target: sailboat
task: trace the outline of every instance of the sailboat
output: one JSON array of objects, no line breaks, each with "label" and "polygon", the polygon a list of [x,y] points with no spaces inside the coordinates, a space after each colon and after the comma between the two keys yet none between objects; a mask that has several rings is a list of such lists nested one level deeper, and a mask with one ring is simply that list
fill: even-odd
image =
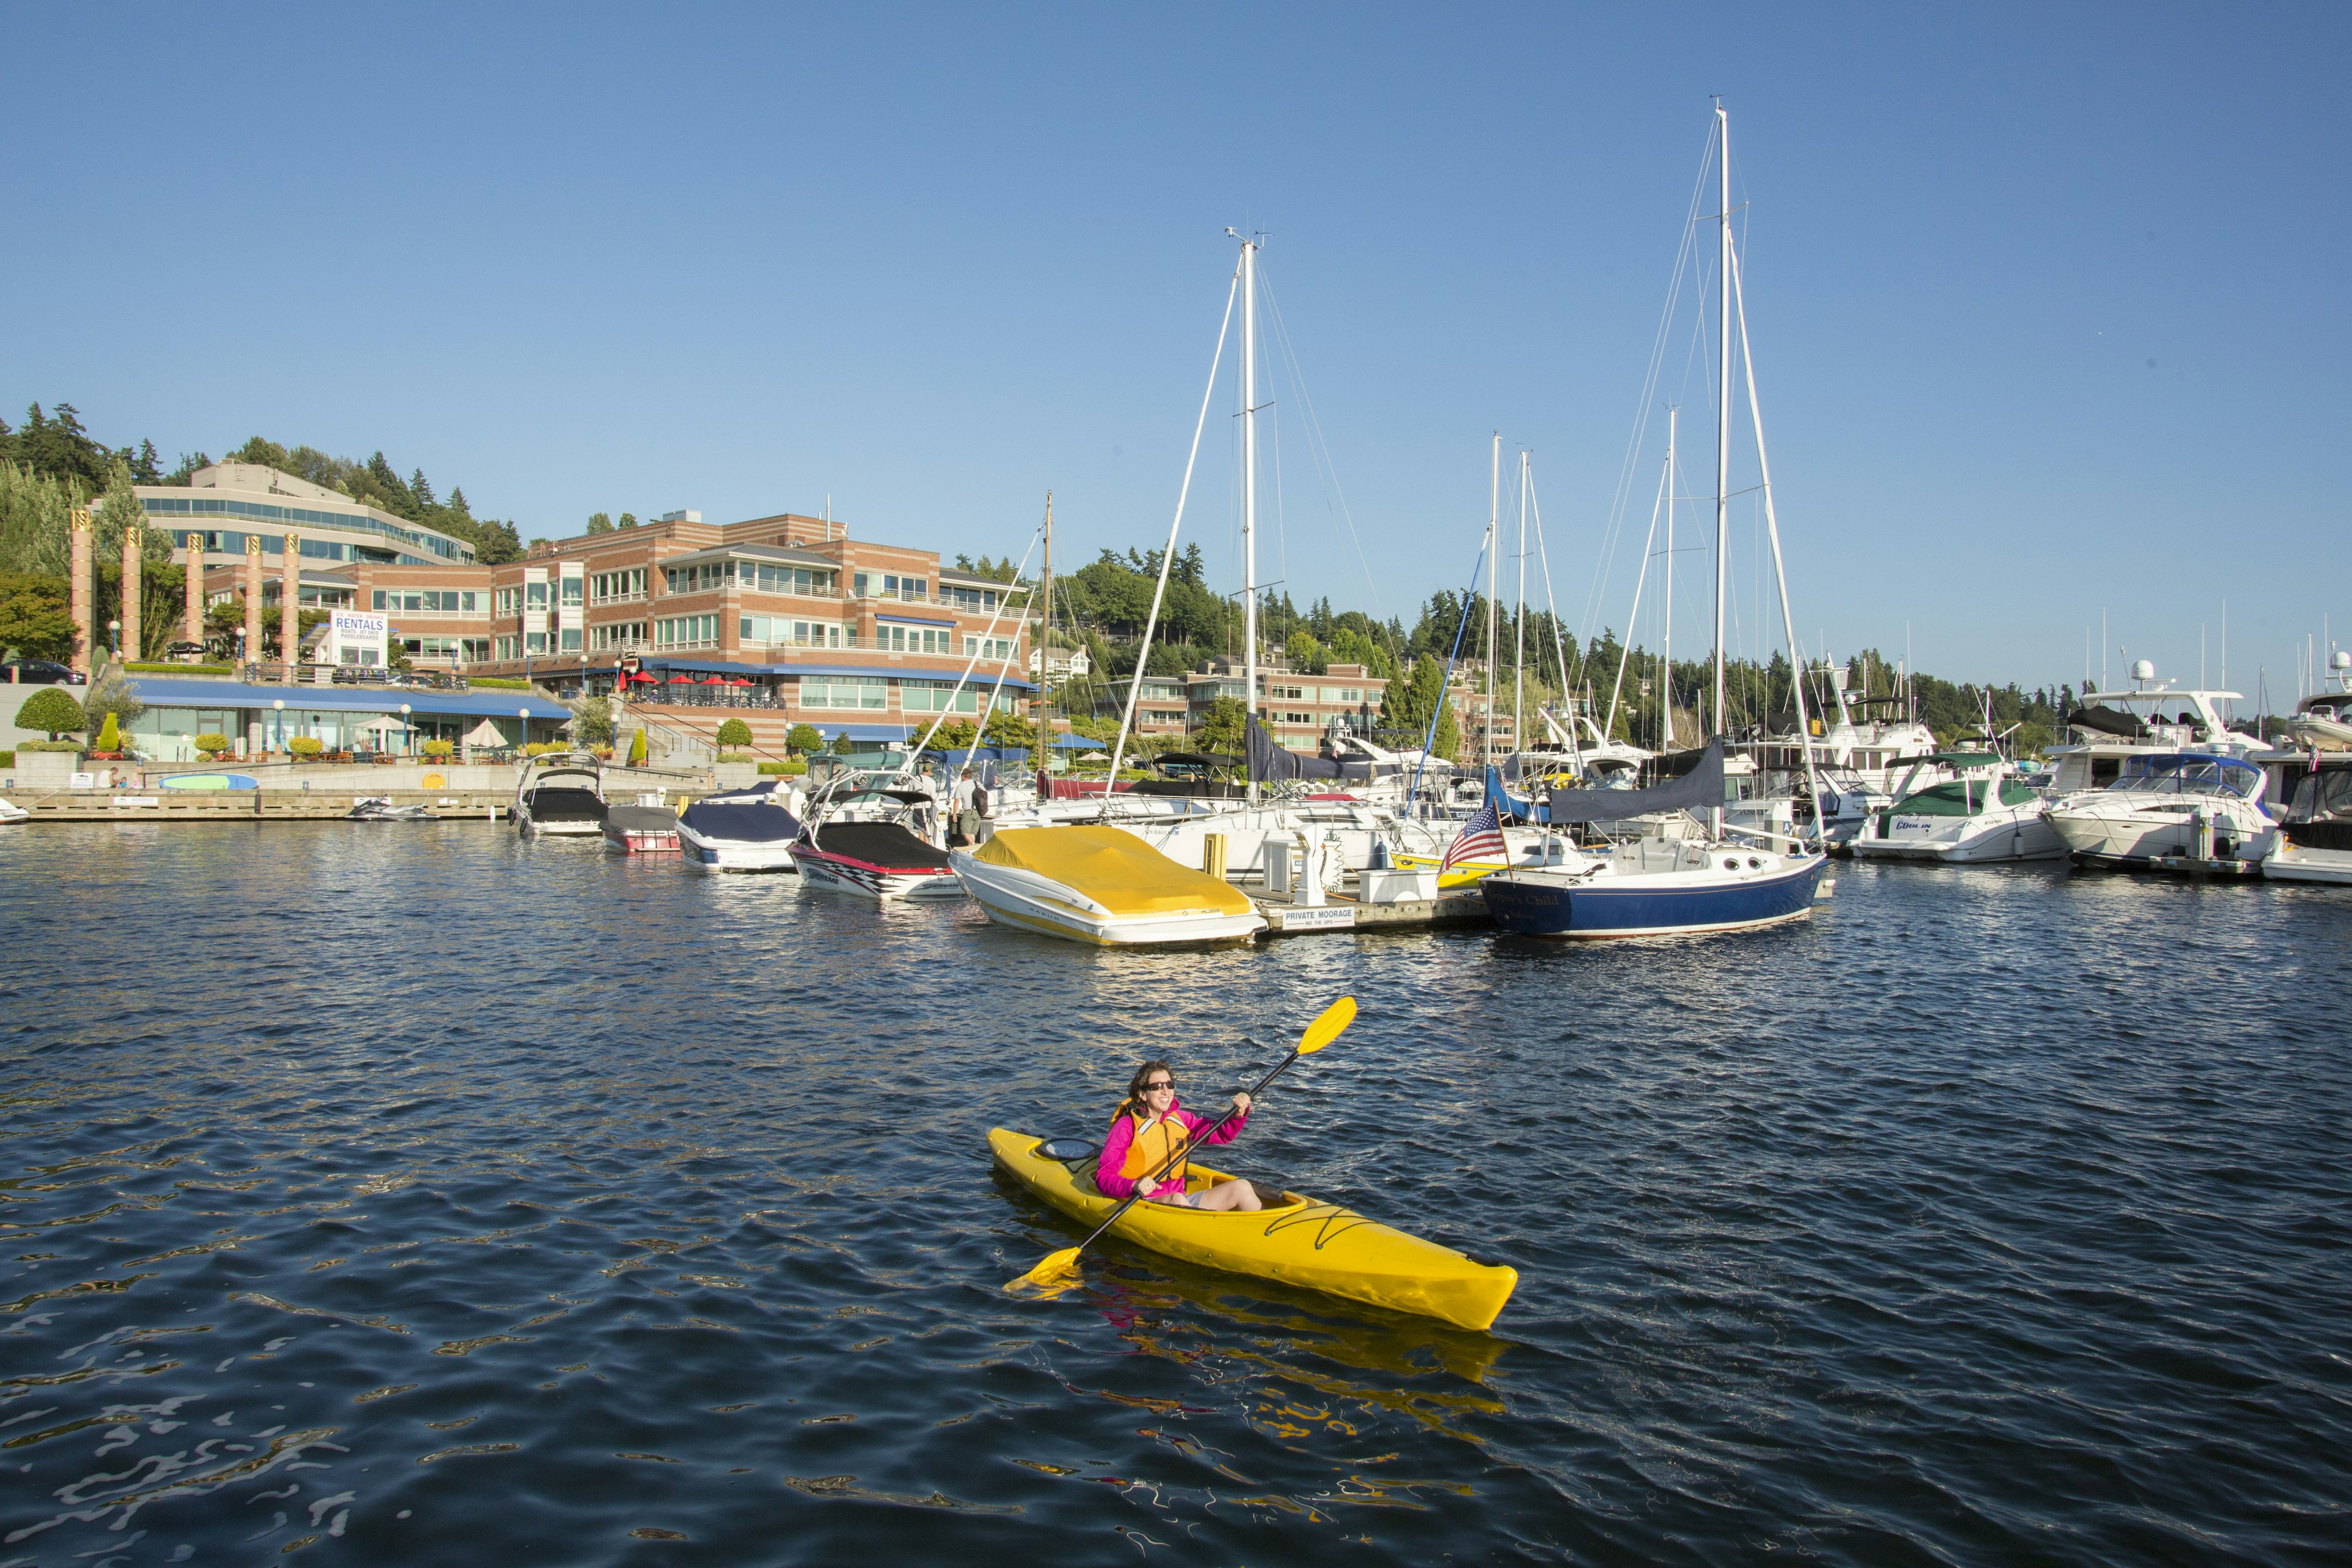
[{"label": "sailboat", "polygon": [[[1754,427],[1760,490],[1792,669],[1800,668],[1796,645],[1731,226],[1727,113],[1717,105],[1712,148],[1718,172],[1718,379],[1717,445],[1714,738],[1704,748],[1666,752],[1654,763],[1648,786],[1632,790],[1552,790],[1547,801],[1551,826],[1649,819],[1661,830],[1566,852],[1556,866],[1506,869],[1482,879],[1478,885],[1496,923],[1515,934],[1575,939],[1706,933],[1748,929],[1803,918],[1828,890],[1817,826],[1811,846],[1780,833],[1727,828],[1724,821],[1726,717],[1725,636],[1734,327],[1736,311],[1747,398]],[[1801,679],[1791,685],[1809,784],[1820,799]]]}]

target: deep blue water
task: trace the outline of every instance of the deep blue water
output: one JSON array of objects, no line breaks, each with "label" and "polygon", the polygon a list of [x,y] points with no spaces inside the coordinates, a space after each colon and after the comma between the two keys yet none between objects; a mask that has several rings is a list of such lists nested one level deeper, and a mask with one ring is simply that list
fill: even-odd
[{"label": "deep blue water", "polygon": [[[1102,954],[988,926],[972,907],[892,908],[456,825],[37,828],[0,834],[0,1563],[819,1563],[1023,1554],[1061,1563],[2344,1562],[2352,1552],[2351,898],[2322,889],[1850,865],[1818,919],[1749,936],[1569,950],[1483,934],[1313,938],[1203,954]],[[1355,1030],[1275,1088],[1230,1163],[1519,1268],[1523,1283],[1492,1335],[1467,1334],[1180,1266],[1110,1243],[1073,1295],[1029,1302],[998,1287],[1076,1233],[991,1173],[982,1138],[992,1124],[1092,1135],[1142,1054],[1171,1054],[1193,1098],[1228,1088],[1340,993],[1362,1003]]]}]

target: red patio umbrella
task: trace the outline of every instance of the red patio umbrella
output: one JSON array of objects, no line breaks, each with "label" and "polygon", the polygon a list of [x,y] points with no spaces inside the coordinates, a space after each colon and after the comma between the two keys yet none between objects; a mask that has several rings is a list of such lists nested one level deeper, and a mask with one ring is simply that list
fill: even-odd
[{"label": "red patio umbrella", "polygon": [[697,684],[726,684],[726,678],[714,674],[701,678]]},{"label": "red patio umbrella", "polygon": [[671,676],[664,684],[694,684],[694,678],[681,673]]},{"label": "red patio umbrella", "polygon": [[628,680],[643,683],[656,683],[659,679],[648,673],[640,671],[626,677]]},{"label": "red patio umbrella", "polygon": [[756,684],[750,679],[739,678],[729,679],[725,683],[732,687],[748,689],[752,687]]}]

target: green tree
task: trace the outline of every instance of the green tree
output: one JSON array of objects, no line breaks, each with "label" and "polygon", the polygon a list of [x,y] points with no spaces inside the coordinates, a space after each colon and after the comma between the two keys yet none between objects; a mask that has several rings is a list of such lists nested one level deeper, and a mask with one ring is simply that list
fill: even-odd
[{"label": "green tree", "polygon": [[37,574],[64,580],[70,572],[69,514],[90,492],[77,480],[44,477],[28,465],[0,458],[0,572]]},{"label": "green tree", "polygon": [[617,527],[622,530],[632,529],[638,526],[638,521],[633,513],[624,511],[618,521]]},{"label": "green tree", "polygon": [[1024,749],[1034,747],[1036,738],[1036,727],[1031,721],[1006,709],[990,714],[982,731],[987,744],[992,746]]},{"label": "green tree", "polygon": [[951,750],[969,748],[972,745],[979,733],[977,727],[971,720],[956,719],[941,724],[932,742],[935,748]]},{"label": "green tree", "polygon": [[102,676],[91,685],[82,703],[86,724],[100,722],[100,714],[126,724],[142,715],[147,708],[134,691],[129,679],[117,668]]},{"label": "green tree", "polygon": [[67,692],[56,688],[48,688],[35,693],[20,706],[14,721],[16,728],[43,731],[52,742],[63,734],[83,732],[87,726],[87,717],[81,704]]},{"label": "green tree", "polygon": [[575,741],[583,745],[596,747],[613,744],[615,733],[615,725],[611,701],[603,696],[590,696],[574,704],[572,731]]},{"label": "green tree", "polygon": [[803,754],[822,751],[825,742],[820,731],[811,725],[803,722],[794,724],[788,732],[785,742],[788,752]]},{"label": "green tree", "polygon": [[118,753],[123,749],[117,715],[109,710],[104,714],[92,750],[101,753]]},{"label": "green tree", "polygon": [[1222,754],[1242,755],[1245,740],[1246,710],[1241,699],[1230,696],[1221,696],[1214,700],[1207,718],[1194,738],[1202,751]]},{"label": "green tree", "polygon": [[628,764],[633,767],[643,767],[647,761],[648,750],[645,730],[640,726],[635,731],[628,752]]},{"label": "green tree", "polygon": [[833,742],[830,749],[835,754],[845,756],[854,753],[856,745],[845,729]]},{"label": "green tree", "polygon": [[723,748],[740,748],[751,746],[753,742],[753,733],[748,722],[739,717],[730,717],[720,724],[715,737],[718,745]]},{"label": "green tree", "polygon": [[13,648],[26,657],[65,659],[71,656],[75,636],[67,584],[61,578],[0,571],[0,648]]},{"label": "green tree", "polygon": [[613,521],[606,512],[597,511],[590,515],[585,525],[585,534],[595,535],[615,531]]}]

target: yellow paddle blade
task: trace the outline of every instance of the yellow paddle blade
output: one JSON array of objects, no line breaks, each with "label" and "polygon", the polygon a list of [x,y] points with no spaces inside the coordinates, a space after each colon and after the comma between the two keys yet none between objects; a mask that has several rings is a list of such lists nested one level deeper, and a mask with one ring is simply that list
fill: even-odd
[{"label": "yellow paddle blade", "polygon": [[1027,1273],[1008,1283],[1004,1288],[1008,1292],[1027,1289],[1047,1290],[1066,1287],[1076,1274],[1080,1248],[1074,1247],[1056,1251],[1049,1255]]},{"label": "yellow paddle blade", "polygon": [[1312,1054],[1328,1045],[1351,1025],[1357,1014],[1357,1004],[1352,996],[1343,996],[1324,1011],[1306,1030],[1297,1047],[1299,1055]]}]

